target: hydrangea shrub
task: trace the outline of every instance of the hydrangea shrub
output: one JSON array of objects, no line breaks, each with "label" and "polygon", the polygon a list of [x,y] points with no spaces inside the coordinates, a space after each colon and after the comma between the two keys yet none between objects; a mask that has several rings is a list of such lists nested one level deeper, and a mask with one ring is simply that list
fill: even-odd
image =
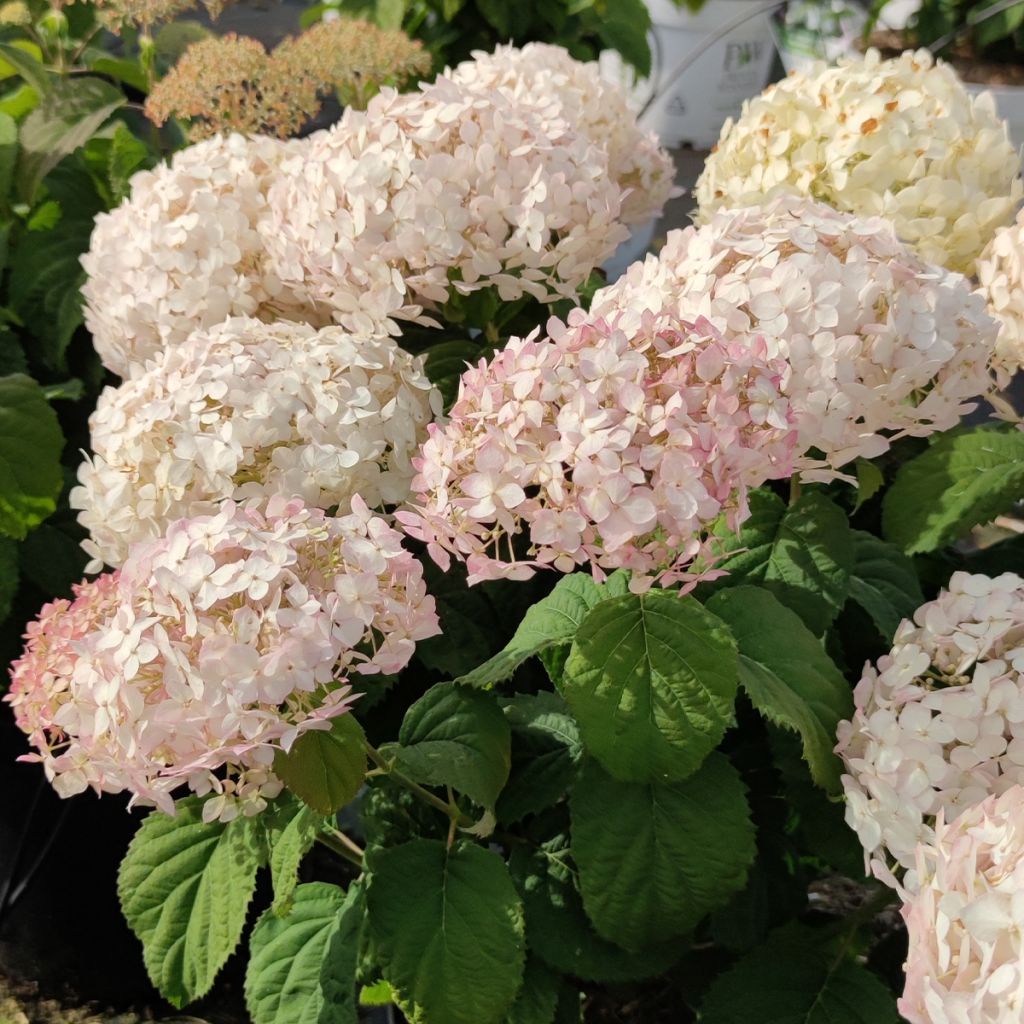
[{"label": "hydrangea shrub", "polygon": [[[1024,554],[1015,507],[1024,493],[1024,428],[1003,403],[1004,422],[965,427],[961,419],[1007,380],[1005,284],[1014,265],[999,227],[1021,194],[999,144],[1006,134],[984,103],[963,105],[953,73],[919,55],[816,72],[820,93],[768,92],[727,132],[701,189],[742,158],[744,181],[705,206],[703,219],[609,286],[593,272],[637,220],[658,210],[671,192],[668,156],[632,120],[623,96],[561,50],[534,45],[479,55],[410,95],[384,88],[367,107],[302,141],[213,136],[131,181],[123,205],[98,220],[88,256],[87,316],[106,366],[124,379],[102,394],[73,500],[98,574],[44,607],[28,631],[6,698],[37,762],[63,797],[91,790],[148,810],[122,864],[117,892],[156,988],[178,1007],[203,997],[240,944],[247,954],[245,1000],[254,1024],[356,1024],[362,1005],[391,1005],[416,1024],[557,1024],[623,1019],[739,1024],[1000,1024],[1019,1017],[1024,695]],[[815,160],[820,142],[836,180],[756,190]],[[943,164],[945,149],[907,156],[908,128],[985,166]],[[994,254],[978,288],[962,274],[986,245]],[[850,109],[876,121],[848,153]],[[904,959],[891,908],[900,904],[912,945]],[[752,110],[776,126],[748,130]],[[904,189],[881,173],[895,161]],[[951,201],[932,211],[930,187]]]}]

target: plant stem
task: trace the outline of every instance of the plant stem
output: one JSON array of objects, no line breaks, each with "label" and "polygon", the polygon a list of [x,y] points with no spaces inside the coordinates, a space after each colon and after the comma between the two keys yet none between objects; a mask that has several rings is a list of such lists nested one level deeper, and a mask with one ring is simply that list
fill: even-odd
[{"label": "plant stem", "polygon": [[800,478],[798,473],[794,473],[790,479],[790,485],[789,506],[792,507],[800,500],[802,490]]},{"label": "plant stem", "polygon": [[361,849],[343,834],[333,830],[317,833],[317,841],[359,868],[363,867],[363,858]]},{"label": "plant stem", "polygon": [[367,753],[370,759],[381,772],[387,775],[406,788],[424,802],[445,814],[452,821],[459,827],[467,827],[472,824],[472,820],[461,812],[454,801],[446,802],[397,770],[371,745],[367,743]]}]

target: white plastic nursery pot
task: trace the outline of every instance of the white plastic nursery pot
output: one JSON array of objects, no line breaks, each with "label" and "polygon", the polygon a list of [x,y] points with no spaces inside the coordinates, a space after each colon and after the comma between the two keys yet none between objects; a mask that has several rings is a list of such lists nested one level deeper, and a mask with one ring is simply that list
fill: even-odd
[{"label": "white plastic nursery pot", "polygon": [[1018,149],[1024,146],[1024,86],[986,86],[974,83],[965,83],[967,89],[973,96],[989,90],[995,99],[998,115],[1008,122],[1011,140]]},{"label": "white plastic nursery pot", "polygon": [[718,139],[724,121],[739,114],[743,101],[760,93],[768,83],[775,51],[768,12],[752,17],[707,48],[671,85],[668,80],[681,62],[704,44],[708,36],[741,16],[764,6],[764,0],[710,0],[695,15],[667,0],[646,0],[654,26],[654,62],[652,74],[655,98],[643,119],[645,126],[656,131],[664,144],[670,148],[686,143],[702,149],[710,148]]}]

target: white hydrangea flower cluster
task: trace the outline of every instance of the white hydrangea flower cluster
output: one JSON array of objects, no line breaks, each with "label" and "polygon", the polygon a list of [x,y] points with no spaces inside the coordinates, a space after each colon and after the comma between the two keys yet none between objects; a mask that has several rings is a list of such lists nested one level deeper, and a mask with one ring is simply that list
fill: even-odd
[{"label": "white hydrangea flower cluster", "polygon": [[668,310],[683,320],[707,319],[726,337],[765,337],[770,357],[784,359],[790,367],[781,387],[792,405],[799,431],[798,451],[818,450],[824,459],[805,455],[796,465],[808,480],[825,480],[856,457],[874,458],[886,450],[891,440],[904,435],[922,436],[954,426],[972,407],[967,400],[989,392],[994,384],[986,371],[997,328],[964,276],[923,263],[882,218],[859,218],[807,199],[783,195],[760,206],[716,211],[705,225],[671,232],[662,253],[632,265],[617,283],[596,293],[590,312],[598,316],[623,315],[638,320],[643,310]]},{"label": "white hydrangea flower cluster", "polygon": [[839,725],[837,752],[844,758],[848,824],[856,831],[876,874],[891,883],[890,863],[908,870],[903,886],[914,890],[918,843],[935,843],[935,822],[940,813],[951,824],[967,808],[1024,781],[1024,579],[1010,572],[991,578],[958,571],[937,599],[918,608],[913,621],[904,620],[896,634],[892,651],[867,668],[854,693],[855,717]]},{"label": "white hydrangea flower cluster", "polygon": [[303,149],[303,143],[233,136],[212,138],[177,152],[169,163],[133,176],[129,198],[112,212],[99,214],[83,264],[88,279],[83,287],[85,321],[103,365],[123,378],[136,374],[165,347],[179,345],[195,328],[212,327],[231,316],[251,316],[266,320],[287,317],[321,325],[331,319],[299,300],[281,281],[271,265],[256,225],[265,212],[267,190],[285,154]]},{"label": "white hydrangea flower cluster", "polygon": [[426,437],[426,427],[441,411],[441,397],[426,378],[421,362],[398,347],[391,339],[354,339],[338,326],[321,329],[285,321],[269,324],[246,318],[232,318],[210,330],[198,330],[180,345],[164,350],[140,376],[104,391],[90,420],[93,456],[82,464],[70,501],[92,538],[84,544],[96,564],[121,565],[133,543],[160,537],[172,520],[213,514],[224,499],[245,500],[279,494],[299,497],[312,507],[348,509],[355,493],[373,507],[398,504],[408,496],[414,472],[411,460]]},{"label": "white hydrangea flower cluster", "polygon": [[1024,788],[1013,786],[999,795],[993,795],[950,822],[940,813],[932,840],[918,847],[914,870],[922,882],[917,892],[909,895],[902,911],[910,938],[904,994],[897,1004],[900,1014],[911,1024],[1010,1024],[1024,1019],[1024,831]]},{"label": "white hydrangea flower cluster", "polygon": [[337,322],[358,333],[399,332],[394,318],[421,320],[424,307],[443,305],[454,291],[464,295],[494,285],[505,302],[529,295],[541,301],[575,297],[577,289],[629,233],[621,221],[621,190],[609,174],[607,153],[567,123],[542,118],[501,91],[471,89],[443,77],[415,94],[399,94],[387,88],[362,112],[348,109],[338,125],[314,137],[305,150],[282,163],[261,228],[269,256],[281,279],[309,303],[330,305]]},{"label": "white hydrangea flower cluster", "polygon": [[951,67],[935,60],[928,51],[907,52],[889,61],[871,49],[862,57],[844,59],[832,68],[820,62],[808,71],[791,74],[746,103],[737,121],[728,120],[695,188],[701,217],[706,220],[716,208],[756,204],[781,193],[806,195],[861,216],[884,216],[893,222],[898,235],[915,248],[925,260],[968,274],[997,228],[1010,222],[1024,191],[1020,175],[1020,156],[1010,140],[1005,122],[998,118],[990,93],[971,98]]},{"label": "white hydrangea flower cluster", "polygon": [[563,47],[542,43],[529,43],[523,47],[499,46],[493,53],[477,52],[449,74],[456,83],[486,93],[498,88],[512,97],[517,104],[533,108],[544,121],[567,122],[608,153],[610,175],[626,193],[622,206],[622,221],[627,224],[643,223],[658,215],[673,191],[675,168],[671,156],[660,146],[657,136],[640,128],[622,87],[603,78],[597,63],[575,61]]},{"label": "white hydrangea flower cluster", "polygon": [[1019,212],[1014,224],[999,229],[982,254],[977,263],[977,276],[981,291],[988,303],[990,312],[1001,324],[995,350],[993,364],[1002,384],[1007,384],[1014,373],[1024,367],[1024,208]]},{"label": "white hydrangea flower cluster", "polygon": [[27,759],[41,762],[59,795],[131,791],[134,802],[173,813],[173,793],[184,786],[200,795],[214,794],[203,807],[206,820],[258,813],[282,788],[272,770],[273,758],[309,729],[329,728],[331,719],[351,710],[351,674],[395,673],[409,661],[417,641],[440,631],[432,598],[426,594],[420,564],[402,547],[400,535],[356,498],[351,515],[331,518],[296,499],[271,498],[267,503],[224,503],[217,514],[178,521],[159,540],[137,545],[121,570],[80,586],[74,601],[49,604],[28,630],[25,654],[12,668],[11,702],[18,723],[38,752]]}]

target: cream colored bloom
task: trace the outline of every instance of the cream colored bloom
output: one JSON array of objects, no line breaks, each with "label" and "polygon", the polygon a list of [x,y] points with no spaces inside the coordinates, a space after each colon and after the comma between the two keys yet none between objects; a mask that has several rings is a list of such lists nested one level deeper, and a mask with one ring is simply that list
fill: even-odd
[{"label": "cream colored bloom", "polygon": [[166,347],[180,344],[194,329],[214,326],[230,316],[252,316],[268,321],[284,315],[320,324],[331,321],[311,307],[302,305],[271,268],[255,226],[266,205],[266,192],[281,158],[304,144],[233,135],[210,139],[176,153],[170,163],[134,176],[129,197],[119,208],[98,216],[89,248],[82,261],[88,277],[83,289],[86,322],[103,365],[124,378],[139,372]]},{"label": "cream colored bloom", "polygon": [[534,109],[544,122],[568,123],[608,153],[610,174],[626,193],[622,206],[622,219],[626,224],[643,223],[659,215],[672,192],[676,168],[670,155],[661,147],[655,133],[642,131],[621,87],[602,78],[597,62],[575,61],[564,47],[532,42],[521,48],[500,45],[493,53],[478,52],[451,72],[452,79],[475,90],[501,89],[518,103]]},{"label": "cream colored bloom", "polygon": [[1020,210],[1014,224],[999,229],[982,254],[977,264],[977,276],[981,291],[988,303],[990,312],[1001,323],[1000,331],[996,346],[994,367],[1004,382],[1024,365],[1024,210]]},{"label": "cream colored bloom", "polygon": [[894,223],[897,233],[928,261],[971,275],[976,260],[997,229],[1011,220],[1022,193],[1020,157],[1009,139],[1006,124],[997,117],[991,94],[971,98],[950,66],[934,60],[928,51],[906,52],[890,61],[871,49],[864,57],[843,60],[835,68],[819,63],[806,73],[794,73],[745,104],[737,121],[728,120],[695,188],[702,220],[721,206],[747,206],[782,193],[806,195],[855,214],[884,216]]},{"label": "cream colored bloom", "polygon": [[282,321],[272,324],[236,317],[211,330],[200,330],[153,361],[145,373],[103,392],[90,421],[93,456],[82,464],[71,500],[91,538],[84,544],[97,563],[119,566],[133,544],[162,536],[169,523],[180,518],[214,514],[224,499],[244,500],[274,496],[299,497],[311,507],[347,509],[357,492],[374,507],[398,504],[408,496],[414,472],[411,462],[440,408],[440,397],[422,371],[422,361],[404,352],[390,339],[356,340],[337,327],[321,329]]}]

